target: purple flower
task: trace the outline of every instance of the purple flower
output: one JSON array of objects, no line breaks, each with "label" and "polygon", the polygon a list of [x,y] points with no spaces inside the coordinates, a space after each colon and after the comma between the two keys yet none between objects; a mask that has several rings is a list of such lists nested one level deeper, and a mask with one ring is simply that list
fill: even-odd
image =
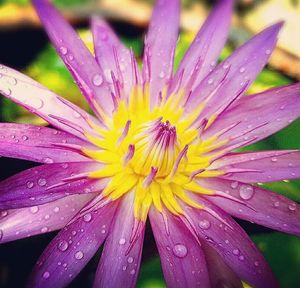
[{"label": "purple flower", "polygon": [[300,206],[279,194],[259,188],[254,183],[300,178],[300,154],[298,150],[237,153],[233,151],[267,137],[297,119],[300,113],[300,84],[273,89],[251,96],[244,96],[245,92],[265,65],[275,45],[282,22],[269,27],[243,45],[222,63],[215,65],[228,33],[233,0],[220,1],[208,18],[188,50],[177,71],[173,74],[173,61],[178,32],[180,0],[158,0],[153,15],[145,43],[143,67],[140,71],[132,51],[125,48],[104,21],[96,17],[92,20],[95,54],[95,58],[57,11],[45,0],[33,0],[36,9],[52,42],[82,91],[95,115],[91,115],[55,94],[25,75],[1,65],[0,89],[3,95],[16,102],[47,121],[53,128],[21,124],[1,123],[0,155],[44,163],[0,182],[0,241],[5,242],[55,230],[62,229],[47,248],[37,263],[30,279],[30,287],[64,287],[75,278],[104,242],[104,248],[95,279],[95,287],[134,287],[137,279],[141,258],[146,218],[149,217],[160,256],[167,287],[241,287],[241,279],[255,287],[278,287],[267,263],[250,239],[230,215],[288,233],[300,235]]}]

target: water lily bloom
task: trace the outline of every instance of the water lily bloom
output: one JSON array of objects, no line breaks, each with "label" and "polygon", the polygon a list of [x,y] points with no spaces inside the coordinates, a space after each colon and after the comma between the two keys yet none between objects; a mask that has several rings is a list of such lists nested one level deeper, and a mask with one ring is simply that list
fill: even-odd
[{"label": "water lily bloom", "polygon": [[233,0],[219,1],[193,41],[177,70],[173,72],[174,53],[178,36],[180,0],[157,0],[146,38],[142,69],[138,66],[133,52],[124,47],[107,24],[97,16],[91,20],[95,55],[91,54],[72,28],[47,0],[33,0],[37,12],[54,46],[73,76],[94,113],[90,114],[52,92],[30,78],[10,68],[1,66],[0,90],[2,94],[47,121],[52,127],[7,123],[0,123],[0,155],[42,163],[0,182],[0,242],[5,242],[61,229],[38,260],[29,281],[29,287],[64,287],[74,279],[103,243],[104,248],[94,281],[94,287],[135,287],[141,259],[146,220],[149,219],[156,242],[167,287],[242,287],[242,280],[254,287],[277,287],[277,283],[266,261],[247,235],[231,216],[250,221],[280,231],[300,235],[300,208],[298,204],[276,193],[260,188],[256,183],[296,178],[300,176],[300,150],[265,151],[240,153],[235,150],[265,138],[293,122],[300,116],[300,85],[296,84],[269,90],[255,95],[245,96],[245,92],[265,65],[275,45],[282,23],[275,24],[252,38],[221,63],[215,64],[228,36]]}]

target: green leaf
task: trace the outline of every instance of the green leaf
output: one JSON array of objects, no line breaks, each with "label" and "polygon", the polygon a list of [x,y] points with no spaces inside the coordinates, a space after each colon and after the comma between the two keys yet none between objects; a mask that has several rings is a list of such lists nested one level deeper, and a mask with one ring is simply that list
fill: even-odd
[{"label": "green leaf", "polygon": [[299,278],[300,256],[300,239],[299,237],[278,233],[271,233],[265,234],[255,235],[251,237],[256,244],[262,252],[266,258],[271,267],[280,283],[280,288],[284,288],[299,287]]}]

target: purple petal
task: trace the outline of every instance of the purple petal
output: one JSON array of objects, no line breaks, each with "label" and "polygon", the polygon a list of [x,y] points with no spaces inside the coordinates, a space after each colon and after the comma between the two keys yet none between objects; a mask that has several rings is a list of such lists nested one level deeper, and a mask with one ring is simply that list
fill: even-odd
[{"label": "purple petal", "polygon": [[300,116],[300,84],[294,84],[287,86],[273,89],[254,95],[243,97],[237,101],[235,105],[224,112],[203,134],[203,138],[207,138],[226,128],[232,127],[220,136],[218,140],[230,139],[229,145],[239,144],[241,146],[249,144],[263,139],[269,136],[287,126]]},{"label": "purple petal", "polygon": [[181,71],[184,71],[181,84],[189,91],[199,84],[202,79],[209,73],[214,65],[215,65],[219,55],[223,48],[227,38],[229,30],[232,11],[233,1],[231,0],[224,0],[218,2],[218,3],[205,22],[198,33],[190,47],[183,58],[175,76],[174,82],[178,81]]},{"label": "purple petal", "polygon": [[248,236],[240,227],[236,222],[232,220],[229,216],[216,206],[201,197],[198,197],[198,202],[205,207],[202,209],[191,208],[182,203],[182,205],[188,220],[200,238],[207,242],[210,246],[214,248],[223,259],[226,264],[237,274],[239,278],[245,281],[251,285],[258,288],[273,287],[278,287],[271,271],[267,263],[262,255]]},{"label": "purple petal", "polygon": [[233,216],[260,224],[271,228],[280,231],[293,234],[300,235],[300,205],[285,197],[279,194],[244,183],[222,179],[215,178],[211,180],[206,179],[198,181],[201,186],[225,193],[217,193],[217,195],[209,197],[209,200],[214,203]]},{"label": "purple petal", "polygon": [[226,287],[237,288],[242,288],[243,286],[241,282],[241,281],[231,269],[225,264],[221,256],[210,246],[204,242],[203,241],[201,242],[203,251],[204,251],[208,269],[210,277],[211,285],[212,288]]},{"label": "purple petal", "polygon": [[131,287],[135,287],[138,275],[141,259],[144,236],[145,224],[136,220],[133,213],[134,198],[134,194],[132,193],[125,196],[122,200],[117,210],[111,230],[105,243],[102,256],[97,271],[94,284],[94,287],[119,287],[121,282],[122,288]]},{"label": "purple petal", "polygon": [[[90,161],[90,159],[80,154],[80,148],[83,146],[91,146],[90,144],[68,133],[49,128],[24,124],[0,123],[0,156],[22,159],[36,162],[47,163],[75,162],[80,161]],[[78,150],[72,149],[67,147],[66,144],[70,147],[78,147]]]},{"label": "purple petal", "polygon": [[253,152],[229,154],[213,162],[211,168],[220,170],[226,173],[223,178],[240,181],[246,183],[269,182],[273,182],[288,179],[296,179],[300,178],[300,150],[282,150],[280,151],[273,151]]},{"label": "purple petal", "polygon": [[120,92],[116,91],[116,88],[113,84],[111,73],[113,73],[116,78],[120,83],[121,87],[124,88],[125,94],[127,97],[130,93],[132,88],[133,82],[133,71],[131,61],[131,56],[130,52],[120,41],[117,36],[114,32],[105,21],[98,17],[92,17],[92,30],[94,41],[94,46],[96,58],[97,61],[100,65],[104,72],[107,81],[110,83],[111,89],[116,95]]},{"label": "purple petal", "polygon": [[156,243],[160,256],[164,276],[168,287],[210,287],[208,273],[204,254],[200,245],[195,238],[190,232],[180,218],[173,215],[166,211],[161,214],[153,206],[150,210],[149,216]]},{"label": "purple petal", "polygon": [[88,49],[83,42],[78,36],[74,30],[65,20],[59,12],[46,0],[32,0],[37,12],[54,46],[77,82],[82,92],[83,93],[96,114],[101,114],[97,106],[101,107],[101,109],[110,114],[113,109],[113,102],[110,93],[109,87],[106,81],[104,81],[104,76],[103,72]]},{"label": "purple petal", "polygon": [[86,194],[84,195],[74,195],[62,198],[46,204],[25,208],[6,210],[2,210],[0,213],[0,243],[3,243],[24,238],[57,230],[65,226],[76,213],[95,196],[91,194]]},{"label": "purple petal", "polygon": [[168,82],[172,74],[174,53],[176,46],[178,36],[180,5],[180,0],[157,0],[153,13],[148,32],[146,37],[144,53],[143,72],[144,81],[150,83],[151,107],[158,103],[159,95],[163,88]]},{"label": "purple petal", "polygon": [[22,74],[12,69],[2,65],[0,81],[0,93],[20,105],[24,107],[33,113],[39,116],[55,127],[59,128],[80,138],[85,139],[83,132],[86,131],[92,133],[92,129],[87,122],[86,119],[94,120],[95,124],[99,122],[83,110],[70,102],[58,96],[41,85],[37,82]]},{"label": "purple petal", "polygon": [[217,66],[195,89],[190,96],[186,105],[186,111],[188,112],[192,110],[205,100],[206,105],[201,115],[202,118],[208,118],[216,113],[220,113],[237,98],[244,94],[245,91],[255,79],[266,64],[270,55],[276,44],[278,33],[283,23],[278,23],[266,29],[259,34],[255,36],[238,49],[228,58],[222,63]]},{"label": "purple petal", "polygon": [[85,214],[72,223],[63,228],[59,233],[51,242],[41,256],[34,269],[29,282],[31,287],[66,287],[79,273],[94,255],[107,236],[108,230],[113,217],[116,206],[116,202],[112,202],[111,204],[106,205],[100,209]]},{"label": "purple petal", "polygon": [[21,172],[0,182],[0,209],[11,209],[43,204],[72,194],[79,194],[96,192],[100,192],[106,185],[108,181],[107,179],[97,179],[81,178],[77,179],[76,177],[88,172],[100,169],[104,166],[95,162],[75,162],[73,163],[65,163],[61,164],[57,163],[38,166]]}]

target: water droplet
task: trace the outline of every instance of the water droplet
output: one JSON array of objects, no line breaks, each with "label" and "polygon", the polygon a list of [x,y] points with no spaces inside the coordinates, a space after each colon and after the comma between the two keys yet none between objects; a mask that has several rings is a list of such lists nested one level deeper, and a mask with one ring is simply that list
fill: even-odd
[{"label": "water droplet", "polygon": [[38,98],[32,98],[31,100],[33,101],[30,103],[31,105],[34,109],[41,109],[44,105],[44,103],[42,99]]},{"label": "water droplet", "polygon": [[43,162],[47,164],[51,164],[54,163],[54,160],[48,157],[46,158],[45,159],[44,157]]},{"label": "water droplet", "polygon": [[211,85],[214,81],[213,79],[210,79],[206,82]]},{"label": "water droplet", "polygon": [[276,157],[272,157],[271,160],[273,162],[277,162],[277,158]]},{"label": "water droplet", "polygon": [[83,252],[81,251],[79,251],[75,253],[75,257],[77,260],[81,260],[84,256]]},{"label": "water droplet", "polygon": [[67,163],[63,163],[62,166],[62,168],[66,169],[67,167],[68,169],[68,164]]},{"label": "water droplet", "polygon": [[278,201],[274,202],[274,206],[277,207],[281,206],[280,205],[280,203],[281,202]]},{"label": "water droplet", "polygon": [[239,255],[240,252],[239,249],[234,249],[233,252],[234,255]]},{"label": "water droplet", "polygon": [[8,215],[8,212],[6,210],[2,210],[4,211],[1,211],[1,217],[4,217]]},{"label": "water droplet", "polygon": [[88,213],[83,216],[83,220],[86,222],[90,222],[92,218],[92,217],[91,213]]},{"label": "water droplet", "polygon": [[293,203],[288,206],[289,210],[294,211],[296,210],[296,205],[297,204]]},{"label": "water droplet", "polygon": [[58,245],[58,249],[61,251],[66,251],[67,250],[69,246],[67,242],[68,241],[63,240],[59,242]]},{"label": "water droplet", "polygon": [[62,55],[66,55],[68,53],[68,49],[66,47],[62,46],[61,48],[60,46],[60,51]]},{"label": "water droplet", "polygon": [[124,265],[122,268],[122,269],[124,272],[127,268],[128,267]]},{"label": "water droplet", "polygon": [[244,73],[246,69],[243,67],[242,66],[239,70],[240,73]]},{"label": "water droplet", "polygon": [[46,220],[50,219],[50,215],[48,214],[47,213],[44,217],[45,221]]},{"label": "water droplet", "polygon": [[95,86],[99,86],[103,83],[103,79],[101,75],[100,74],[96,74],[93,78],[92,81]]},{"label": "water droplet", "polygon": [[29,189],[33,187],[34,185],[34,183],[32,181],[28,181],[26,184],[27,188],[29,188]]},{"label": "water droplet", "polygon": [[3,237],[3,232],[1,228],[0,230],[0,241],[1,241]]},{"label": "water droplet", "polygon": [[41,186],[45,186],[47,183],[46,179],[42,178],[41,177],[38,181],[38,185]]},{"label": "water droplet", "polygon": [[126,239],[125,238],[121,238],[119,241],[120,246],[121,245],[124,245],[126,243]]},{"label": "water droplet", "polygon": [[102,234],[105,234],[106,232],[105,228],[104,230],[103,228],[101,231]]},{"label": "water droplet", "polygon": [[254,264],[257,268],[259,266],[259,262],[257,261],[255,261]]},{"label": "water droplet", "polygon": [[17,79],[12,77],[8,79],[8,83],[11,85],[15,86],[17,83]]},{"label": "water droplet", "polygon": [[130,272],[131,275],[134,275],[136,271],[134,270],[136,269],[132,269]]},{"label": "water droplet", "polygon": [[81,117],[81,114],[75,110],[73,112],[74,117],[78,119],[79,118]]},{"label": "water droplet", "polygon": [[162,80],[165,76],[165,75],[164,71],[161,71],[159,75],[159,76]]},{"label": "water droplet", "polygon": [[128,257],[127,262],[129,263],[133,263],[134,260],[133,257]]},{"label": "water droplet", "polygon": [[47,271],[43,273],[43,277],[44,279],[48,279],[50,277],[50,273]]},{"label": "water droplet", "polygon": [[30,212],[34,214],[38,212],[39,209],[38,206],[32,206],[34,207],[30,207]]},{"label": "water droplet", "polygon": [[188,251],[187,250],[186,246],[182,244],[178,244],[174,246],[173,251],[174,255],[180,258],[184,258],[187,254]]},{"label": "water droplet", "polygon": [[58,213],[60,209],[59,207],[55,207],[54,210],[55,213]]},{"label": "water droplet", "polygon": [[229,68],[229,64],[228,63],[224,63],[223,68],[224,69],[228,69]]},{"label": "water droplet", "polygon": [[236,189],[238,187],[238,183],[239,182],[235,181],[231,183],[231,187],[232,189]]},{"label": "water droplet", "polygon": [[242,261],[245,259],[243,255],[241,255],[240,257],[239,255],[239,260]]},{"label": "water droplet", "polygon": [[47,227],[43,227],[41,230],[42,233],[46,233],[48,230],[48,228]]},{"label": "water droplet", "polygon": [[28,140],[28,136],[24,135],[22,137],[23,142],[24,141]]},{"label": "water droplet", "polygon": [[270,55],[271,54],[271,50],[269,49],[268,48],[265,52],[266,55]]},{"label": "water droplet", "polygon": [[209,221],[204,219],[205,220],[200,221],[199,223],[199,227],[203,229],[209,229],[211,225]]},{"label": "water droplet", "polygon": [[252,198],[253,197],[254,191],[253,187],[249,185],[241,185],[239,191],[240,197],[245,200],[248,200]]}]

